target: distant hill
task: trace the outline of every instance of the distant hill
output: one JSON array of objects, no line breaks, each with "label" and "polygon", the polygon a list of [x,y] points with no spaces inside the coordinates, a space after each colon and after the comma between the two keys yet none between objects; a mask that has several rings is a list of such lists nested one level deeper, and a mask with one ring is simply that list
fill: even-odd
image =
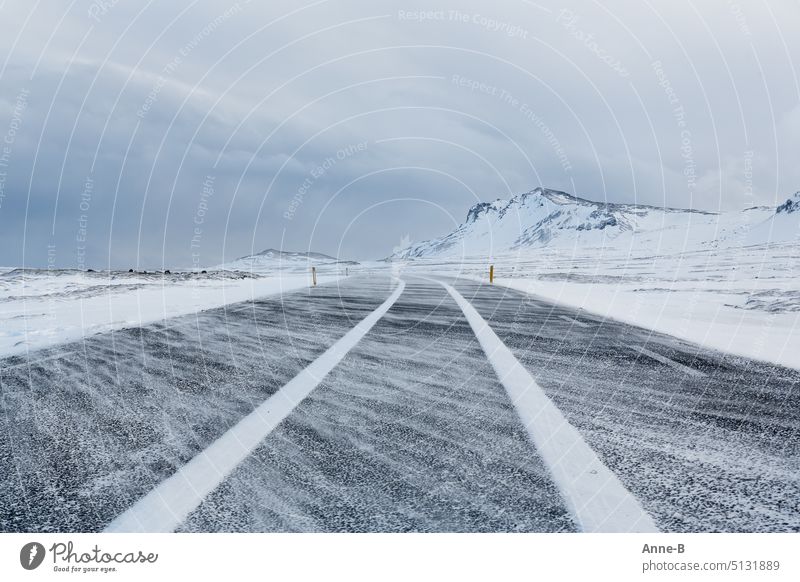
[{"label": "distant hill", "polygon": [[340,266],[344,268],[349,265],[355,265],[359,263],[352,261],[345,261],[322,253],[308,252],[283,251],[275,249],[268,249],[255,254],[241,257],[217,267],[219,269],[260,273],[282,271],[307,270],[312,266],[322,269]]}]

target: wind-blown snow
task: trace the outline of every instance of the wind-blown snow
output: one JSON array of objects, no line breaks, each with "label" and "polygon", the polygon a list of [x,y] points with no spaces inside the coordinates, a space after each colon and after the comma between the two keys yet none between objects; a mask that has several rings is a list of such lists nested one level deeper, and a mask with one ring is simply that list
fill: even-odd
[{"label": "wind-blown snow", "polygon": [[470,303],[450,285],[441,283],[461,308],[498,377],[505,388],[533,442],[550,471],[579,527],[586,532],[654,532],[658,531],[651,517],[644,511],[639,502],[600,459],[544,392],[529,373]]},{"label": "wind-blown snow", "polygon": [[[293,291],[308,287],[311,283],[310,274],[288,274],[267,278],[240,272],[174,273],[83,272],[71,270],[27,270],[17,269],[0,275],[0,355],[5,356],[20,354],[114,329],[139,326],[149,323],[262,296]],[[319,283],[335,281],[339,276],[325,273],[318,278]]]},{"label": "wind-blown snow", "polygon": [[389,298],[300,373],[212,444],[115,520],[106,528],[107,532],[173,532],[201,502],[212,491],[250,454],[273,429],[291,413],[294,409],[372,328],[398,299],[406,285],[403,281],[398,281],[398,285]]}]

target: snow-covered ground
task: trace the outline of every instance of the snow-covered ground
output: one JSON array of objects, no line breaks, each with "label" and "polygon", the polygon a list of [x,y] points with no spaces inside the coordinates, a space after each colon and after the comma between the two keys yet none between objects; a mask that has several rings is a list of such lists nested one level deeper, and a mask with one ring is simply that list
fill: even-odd
[{"label": "snow-covered ground", "polygon": [[[587,249],[580,253],[561,249],[539,249],[496,256],[492,262],[495,268],[495,283],[530,293],[553,302],[584,309],[595,314],[654,330],[725,352],[800,369],[800,292],[796,278],[800,270],[800,249],[796,243],[709,249],[684,253],[649,254],[646,248],[637,252],[609,248]],[[404,270],[458,274],[484,280],[488,278],[489,261],[482,256],[456,261],[429,258],[406,262]]]},{"label": "snow-covered ground", "polygon": [[[10,356],[77,339],[114,329],[139,326],[179,315],[183,315],[264,296],[306,288],[312,283],[308,272],[285,273],[280,276],[268,277],[233,271],[211,271],[207,273],[173,273],[85,272],[69,270],[18,269],[0,273],[0,356]],[[336,273],[322,272],[318,277],[319,284],[334,281],[339,277]]]},{"label": "snow-covered ground", "polygon": [[729,353],[800,369],[800,289],[796,282],[800,269],[800,191],[776,207],[756,207],[722,213],[597,202],[540,187],[505,200],[475,204],[467,213],[464,223],[447,235],[412,245],[395,253],[391,259],[409,269],[441,274],[457,274],[486,279],[490,263],[495,266],[496,284],[532,293],[546,299],[667,334]]}]

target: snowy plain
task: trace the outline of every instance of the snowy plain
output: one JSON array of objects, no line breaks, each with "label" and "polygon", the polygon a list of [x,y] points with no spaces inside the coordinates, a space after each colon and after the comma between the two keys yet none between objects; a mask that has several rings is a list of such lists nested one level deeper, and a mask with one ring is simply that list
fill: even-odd
[{"label": "snowy plain", "polygon": [[492,261],[484,257],[467,257],[454,262],[440,259],[418,259],[408,263],[406,270],[432,273],[446,273],[488,282],[489,264],[495,265],[495,284],[525,292],[542,299],[669,335],[730,354],[800,369],[800,290],[796,282],[800,267],[800,249],[794,242],[657,255],[608,248],[589,250],[579,254],[556,249],[543,249],[494,256]]}]

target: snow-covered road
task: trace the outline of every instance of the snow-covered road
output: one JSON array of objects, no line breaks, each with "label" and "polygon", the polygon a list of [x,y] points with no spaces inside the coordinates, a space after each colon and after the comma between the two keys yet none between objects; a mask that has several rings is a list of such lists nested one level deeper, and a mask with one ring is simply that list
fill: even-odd
[{"label": "snow-covered road", "polygon": [[579,528],[587,532],[653,532],[658,531],[651,518],[636,499],[603,462],[547,396],[531,375],[469,302],[449,284],[441,283],[462,309],[487,357],[517,410],[521,420],[557,485]]},{"label": "snow-covered road", "polygon": [[723,354],[684,341],[553,304],[508,289],[462,281],[455,287],[467,298],[609,468],[640,501],[662,531],[800,531],[800,371]]},{"label": "snow-covered road", "polygon": [[[242,461],[219,475],[210,494],[199,496],[177,528],[183,531],[574,531],[580,527],[552,473],[552,462],[540,455],[461,308],[441,284],[407,276],[405,290],[349,346],[336,364]],[[143,327],[112,332],[0,361],[0,472],[0,531],[93,531],[103,529],[227,433],[383,305],[397,287],[388,276],[349,277],[339,284],[228,306]],[[491,327],[496,338],[554,405],[625,491],[631,493],[662,531],[800,531],[800,372],[702,350],[685,342],[540,301],[509,289],[452,279],[447,281]]]}]

